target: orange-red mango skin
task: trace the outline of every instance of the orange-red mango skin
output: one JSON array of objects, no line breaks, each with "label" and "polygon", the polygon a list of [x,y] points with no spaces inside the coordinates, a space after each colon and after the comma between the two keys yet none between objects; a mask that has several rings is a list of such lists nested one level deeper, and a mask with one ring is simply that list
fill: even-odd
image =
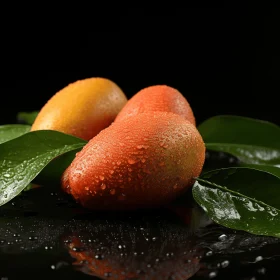
[{"label": "orange-red mango skin", "polygon": [[205,146],[201,136],[195,126],[181,117],[173,113],[158,112],[139,114],[115,123],[103,130],[86,145],[78,154],[64,175],[62,181],[63,189],[67,191],[86,208],[103,210],[116,209],[132,209],[156,207],[168,203],[194,183],[193,178],[200,175],[205,158]]},{"label": "orange-red mango skin", "polygon": [[118,115],[115,121],[120,121],[127,117],[133,116],[140,113],[160,111],[161,112],[171,112],[177,114],[181,116],[190,122],[194,125],[196,125],[195,117],[189,103],[183,95],[176,89],[166,85],[155,85],[142,89],[131,98],[122,109]]}]

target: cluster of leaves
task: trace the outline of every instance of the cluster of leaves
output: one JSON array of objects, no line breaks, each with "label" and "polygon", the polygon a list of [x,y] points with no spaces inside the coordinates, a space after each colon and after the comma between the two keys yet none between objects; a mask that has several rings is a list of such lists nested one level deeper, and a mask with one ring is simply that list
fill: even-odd
[{"label": "cluster of leaves", "polygon": [[[268,122],[242,117],[225,115],[213,117],[202,123],[198,128],[206,144],[207,150],[226,153],[234,156],[237,160],[235,166],[205,171],[197,178],[192,189],[194,199],[206,212],[212,220],[222,225],[233,229],[242,230],[255,234],[280,237],[280,128],[276,125]],[[59,184],[61,174],[74,158],[76,153],[87,143],[83,140],[60,132],[43,130],[30,132],[30,126],[37,115],[36,111],[31,113],[19,113],[18,120],[27,124],[5,125],[0,127],[0,205],[5,204],[27,188],[31,182],[44,185],[49,184]]]}]

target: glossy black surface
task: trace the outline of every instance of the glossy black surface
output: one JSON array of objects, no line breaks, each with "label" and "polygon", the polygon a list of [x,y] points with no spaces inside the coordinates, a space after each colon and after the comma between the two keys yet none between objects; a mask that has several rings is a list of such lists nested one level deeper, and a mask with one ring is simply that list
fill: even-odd
[{"label": "glossy black surface", "polygon": [[[280,262],[280,243],[278,239],[251,235],[247,233],[233,231],[211,223],[199,208],[192,203],[189,194],[171,207],[160,209],[126,213],[89,212],[83,209],[66,195],[60,192],[54,187],[41,187],[24,193],[9,203],[0,208],[0,276],[0,280],[13,279],[157,279],[161,280],[206,279],[278,279],[274,277]],[[211,158],[219,161],[227,159],[224,154],[214,154]]]}]

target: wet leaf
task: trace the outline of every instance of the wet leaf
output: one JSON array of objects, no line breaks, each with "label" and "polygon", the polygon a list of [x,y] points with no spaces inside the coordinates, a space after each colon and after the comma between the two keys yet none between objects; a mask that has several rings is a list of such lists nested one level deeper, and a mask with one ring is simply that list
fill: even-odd
[{"label": "wet leaf", "polygon": [[202,123],[198,128],[206,144],[207,149],[217,151],[225,152],[234,155],[242,162],[248,164],[255,164],[280,166],[280,129],[277,125],[264,121],[248,118],[236,116],[232,116],[217,116],[209,119]]},{"label": "wet leaf", "polygon": [[10,125],[6,125],[0,126],[0,144],[6,142],[10,140],[18,137],[28,132],[29,132],[31,127],[28,125],[12,124]]},{"label": "wet leaf", "polygon": [[268,165],[254,164],[241,164],[241,167],[247,167],[263,171],[270,173],[280,178],[280,168],[272,165]]},{"label": "wet leaf", "polygon": [[80,149],[80,148],[76,149],[61,155],[50,162],[47,165],[33,181],[35,183],[41,185],[56,185],[60,184],[60,179],[62,175],[65,170],[71,163],[75,157],[76,153],[81,150]]},{"label": "wet leaf", "polygon": [[55,158],[70,151],[80,149],[85,145],[86,141],[60,132],[48,130],[42,130],[27,133],[17,138],[0,145],[0,205],[5,204],[19,194],[45,167],[50,162]]},{"label": "wet leaf", "polygon": [[39,112],[35,111],[31,111],[33,112],[20,112],[17,114],[17,118],[18,122],[27,124],[32,125],[37,116]]},{"label": "wet leaf", "polygon": [[196,180],[192,190],[194,199],[204,209],[211,219],[217,223],[229,228],[246,231],[254,234],[280,237],[280,201],[279,197],[280,191],[280,179],[272,174],[258,170],[249,168],[228,168],[211,171],[204,174]]}]

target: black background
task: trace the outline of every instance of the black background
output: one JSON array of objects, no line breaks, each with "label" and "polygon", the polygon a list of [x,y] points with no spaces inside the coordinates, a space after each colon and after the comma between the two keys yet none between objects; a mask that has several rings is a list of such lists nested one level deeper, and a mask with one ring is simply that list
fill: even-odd
[{"label": "black background", "polygon": [[280,24],[279,9],[272,9],[264,12],[245,9],[222,8],[183,8],[172,11],[161,12],[156,10],[132,9],[123,9],[121,14],[112,8],[110,13],[99,14],[98,10],[93,10],[86,26],[80,27],[78,17],[70,24],[67,20],[58,25],[53,24],[51,15],[41,25],[35,20],[30,20],[26,17],[16,23],[14,28],[6,25],[1,25],[1,43],[0,124],[16,122],[16,112],[39,110],[53,94],[68,84],[79,79],[97,76],[109,78],[118,84],[129,98],[143,87],[158,84],[166,84],[177,88],[189,101],[193,109],[198,123],[212,116],[220,114],[233,114],[268,120],[279,124],[278,109],[280,62],[278,37]]}]

